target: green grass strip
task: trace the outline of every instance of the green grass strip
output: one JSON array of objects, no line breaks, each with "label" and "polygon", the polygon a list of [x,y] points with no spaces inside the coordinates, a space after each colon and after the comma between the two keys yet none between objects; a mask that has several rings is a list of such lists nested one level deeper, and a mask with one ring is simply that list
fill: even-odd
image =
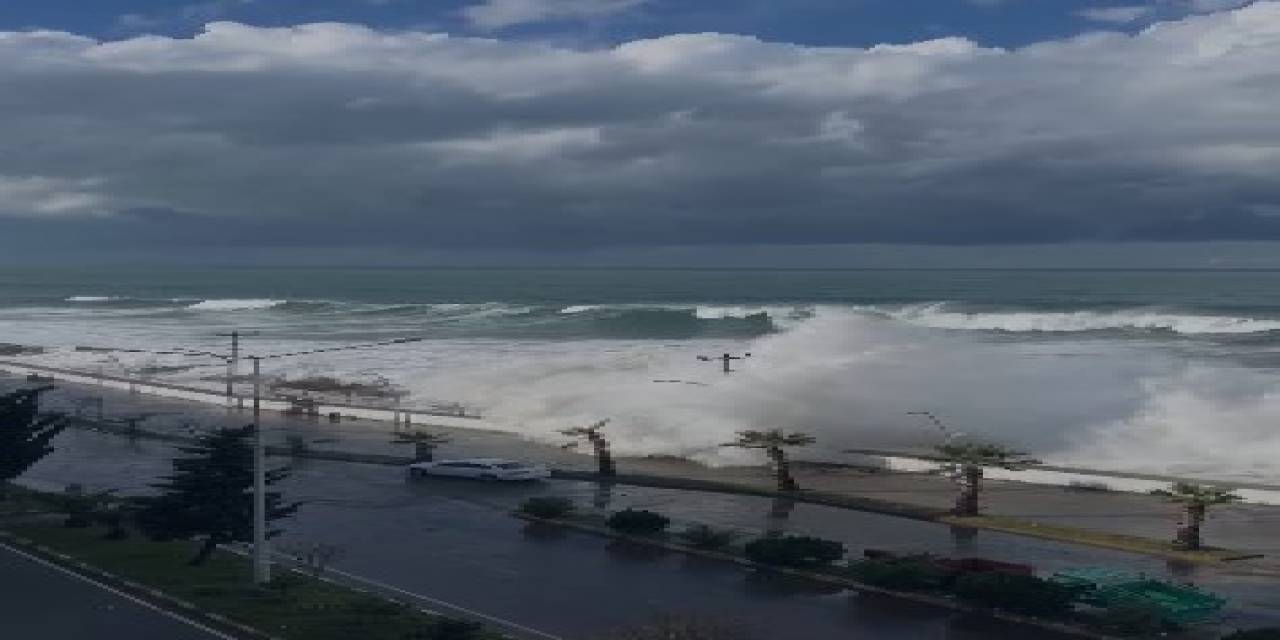
[{"label": "green grass strip", "polygon": [[[102,528],[72,529],[56,524],[12,524],[6,527],[10,532],[123,579],[133,581],[275,637],[302,640],[386,640],[429,639],[436,636],[430,631],[440,618],[378,596],[360,592],[294,572],[282,573],[270,587],[256,587],[251,582],[251,565],[245,558],[226,552],[215,553],[203,566],[193,567],[186,564],[196,551],[193,542],[152,542],[135,534],[126,540],[104,540]],[[476,638],[500,638],[486,633]]]}]

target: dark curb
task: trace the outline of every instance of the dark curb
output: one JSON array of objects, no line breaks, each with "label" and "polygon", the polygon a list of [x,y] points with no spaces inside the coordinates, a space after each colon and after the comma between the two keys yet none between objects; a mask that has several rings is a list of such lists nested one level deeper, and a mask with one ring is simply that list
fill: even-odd
[{"label": "dark curb", "polygon": [[83,577],[88,578],[134,597],[158,608],[192,620],[225,634],[245,640],[282,640],[277,637],[231,620],[219,614],[204,610],[192,603],[172,596],[164,592],[118,576],[109,572],[98,569],[74,558],[7,531],[0,531],[0,544],[28,553]]},{"label": "dark curb", "polygon": [[972,606],[953,599],[909,592],[894,591],[870,585],[846,578],[796,569],[760,564],[735,555],[693,548],[653,538],[618,533],[608,528],[572,521],[540,518],[519,512],[513,512],[514,516],[528,522],[562,527],[607,538],[658,548],[678,553],[734,564],[745,568],[788,576],[841,587],[859,592],[880,595],[965,613],[975,613],[1007,622],[1090,640],[1121,640],[1120,638],[1077,626],[1053,622],[1001,611]]},{"label": "dark curb", "polygon": [[[1211,565],[1232,561],[1255,559],[1260,556],[1229,552],[1222,556],[1202,556],[1169,550],[1141,549],[1121,544],[1109,544],[1090,535],[1095,532],[1080,528],[1081,537],[1055,533],[1069,527],[1055,526],[1036,532],[1034,521],[1018,521],[1027,527],[1010,527],[979,519],[959,519],[945,511],[863,497],[804,490],[789,492],[721,481],[640,474],[620,474],[604,479],[595,472],[565,469],[552,469],[552,477],[558,479],[749,496],[792,500],[796,502],[877,514],[945,525],[962,526],[1074,545],[1113,550],[1153,557]],[[404,467],[415,460],[410,457],[335,451],[311,451],[293,452],[284,447],[267,446],[267,456]],[[103,425],[87,419],[74,419],[71,425],[108,434],[177,443],[192,443],[194,438],[139,429],[131,432],[115,425]]]}]

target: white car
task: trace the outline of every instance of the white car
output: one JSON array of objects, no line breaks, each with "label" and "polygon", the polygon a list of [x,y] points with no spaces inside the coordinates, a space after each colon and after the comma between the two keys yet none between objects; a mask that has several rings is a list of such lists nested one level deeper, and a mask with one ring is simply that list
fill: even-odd
[{"label": "white car", "polygon": [[543,465],[528,464],[506,459],[490,458],[476,458],[413,463],[409,467],[409,476],[416,478],[430,476],[454,477],[494,481],[531,481],[550,477],[550,471]]}]

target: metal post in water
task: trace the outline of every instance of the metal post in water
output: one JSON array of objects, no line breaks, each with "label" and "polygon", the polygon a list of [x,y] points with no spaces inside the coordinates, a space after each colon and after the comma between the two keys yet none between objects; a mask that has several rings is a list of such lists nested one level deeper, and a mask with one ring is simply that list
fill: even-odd
[{"label": "metal post in water", "polygon": [[225,392],[228,411],[234,406],[234,387],[233,383],[234,377],[232,360],[228,358],[227,363],[226,381]]},{"label": "metal post in water", "polygon": [[697,356],[698,360],[706,362],[717,360],[722,361],[722,370],[724,374],[729,374],[733,372],[731,365],[732,361],[737,360],[742,360],[751,357],[751,353],[747,352],[740,356],[735,356],[729,353],[724,353],[720,356],[713,357],[709,356]]}]

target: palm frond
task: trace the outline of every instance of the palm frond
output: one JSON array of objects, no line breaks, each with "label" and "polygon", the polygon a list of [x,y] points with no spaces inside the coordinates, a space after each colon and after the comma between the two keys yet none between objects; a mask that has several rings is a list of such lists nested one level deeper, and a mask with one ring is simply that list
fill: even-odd
[{"label": "palm frond", "polygon": [[1169,488],[1153,490],[1151,494],[1163,497],[1172,502],[1183,504],[1208,506],[1233,503],[1243,500],[1242,496],[1235,493],[1232,489],[1179,481],[1171,484]]},{"label": "palm frond", "polygon": [[798,432],[786,433],[779,429],[767,430],[744,430],[737,433],[738,437],[736,441],[720,445],[727,447],[750,448],[759,448],[805,446],[815,442],[816,438],[808,434]]},{"label": "palm frond", "polygon": [[1036,459],[1031,457],[1028,453],[994,443],[950,441],[935,448],[936,453],[948,463],[973,466],[996,467],[1012,470],[1022,470],[1041,463]]}]

